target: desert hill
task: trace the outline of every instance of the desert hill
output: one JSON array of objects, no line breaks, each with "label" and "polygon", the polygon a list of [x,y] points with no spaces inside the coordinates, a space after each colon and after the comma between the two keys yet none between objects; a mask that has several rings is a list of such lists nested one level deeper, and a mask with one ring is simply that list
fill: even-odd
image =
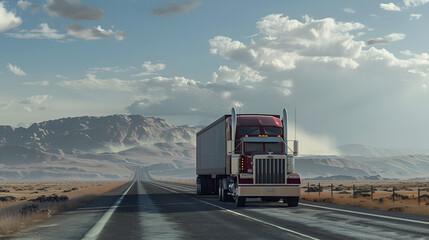
[{"label": "desert hill", "polygon": [[130,175],[134,166],[149,165],[160,163],[164,163],[172,167],[188,165],[194,161],[195,151],[195,134],[201,128],[189,126],[173,126],[163,119],[138,115],[110,115],[112,116],[92,117],[86,116],[53,120],[36,123],[27,128],[6,126],[0,126],[0,180],[28,179],[75,178],[125,178]]}]

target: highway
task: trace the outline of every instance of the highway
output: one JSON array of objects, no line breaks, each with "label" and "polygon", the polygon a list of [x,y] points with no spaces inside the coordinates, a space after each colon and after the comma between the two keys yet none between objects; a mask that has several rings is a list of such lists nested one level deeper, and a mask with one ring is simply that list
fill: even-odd
[{"label": "highway", "polygon": [[27,228],[20,232],[5,239],[429,239],[429,216],[412,215],[346,206],[342,206],[301,201],[299,206],[295,208],[289,208],[281,202],[273,203],[263,203],[256,199],[249,199],[245,208],[236,208],[234,203],[219,202],[217,196],[197,196],[194,186],[162,182],[152,180],[144,169],[139,169],[136,173],[132,182],[110,192],[83,207],[56,215],[36,226]]}]

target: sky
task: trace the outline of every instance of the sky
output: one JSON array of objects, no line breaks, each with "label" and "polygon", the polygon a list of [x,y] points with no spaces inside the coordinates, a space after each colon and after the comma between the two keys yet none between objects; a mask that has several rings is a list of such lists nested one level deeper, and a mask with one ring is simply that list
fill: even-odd
[{"label": "sky", "polygon": [[82,115],[98,116],[114,114],[140,114],[165,118],[173,124],[206,125],[236,107],[240,113],[262,113],[279,114],[285,106],[289,111],[290,121],[293,127],[296,110],[297,139],[303,138],[312,145],[326,146],[356,143],[382,147],[428,148],[429,138],[429,30],[429,0],[377,1],[292,1],[239,1],[125,0],[121,1],[45,0],[0,1],[0,125],[25,126],[35,122]]}]

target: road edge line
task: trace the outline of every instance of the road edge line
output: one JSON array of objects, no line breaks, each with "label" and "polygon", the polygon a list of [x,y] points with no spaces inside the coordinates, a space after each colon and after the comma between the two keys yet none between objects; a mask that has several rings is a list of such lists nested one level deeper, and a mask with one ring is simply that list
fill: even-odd
[{"label": "road edge line", "polygon": [[128,188],[116,201],[103,215],[91,228],[85,235],[82,239],[83,240],[90,240],[97,239],[99,234],[100,234],[104,227],[107,223],[113,213],[134,184],[136,183],[136,179]]},{"label": "road edge line", "polygon": [[383,218],[400,221],[404,221],[413,223],[417,223],[422,224],[429,225],[429,222],[426,222],[417,220],[401,218],[396,217],[386,216],[375,214],[360,212],[350,210],[333,208],[329,207],[315,205],[304,203],[299,203],[299,205],[300,205],[317,208],[326,209],[336,211],[351,213],[360,215],[364,215],[369,216]]}]

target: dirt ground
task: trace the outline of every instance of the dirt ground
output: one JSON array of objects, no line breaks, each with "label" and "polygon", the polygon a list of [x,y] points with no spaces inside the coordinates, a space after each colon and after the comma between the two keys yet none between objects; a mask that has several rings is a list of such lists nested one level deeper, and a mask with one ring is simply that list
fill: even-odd
[{"label": "dirt ground", "polygon": [[34,224],[42,220],[62,211],[80,206],[96,198],[102,194],[107,192],[124,184],[129,181],[122,181],[120,182],[44,182],[36,183],[26,182],[20,183],[0,182],[0,235],[6,235],[19,230],[23,227]]}]

